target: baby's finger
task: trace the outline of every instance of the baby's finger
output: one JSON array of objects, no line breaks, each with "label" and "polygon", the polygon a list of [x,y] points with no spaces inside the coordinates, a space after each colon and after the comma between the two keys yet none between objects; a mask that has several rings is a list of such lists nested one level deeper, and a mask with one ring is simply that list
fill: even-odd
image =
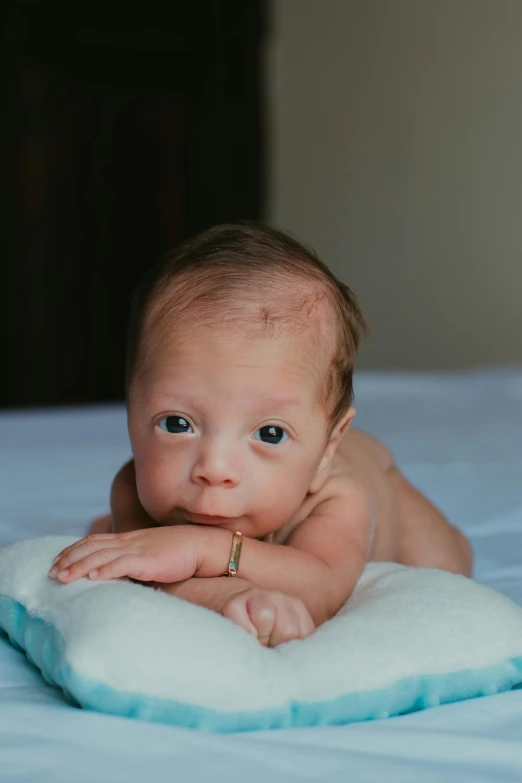
[{"label": "baby's finger", "polygon": [[270,640],[270,646],[275,647],[283,643],[299,638],[299,618],[296,610],[292,602],[285,600],[281,600],[277,605],[277,617]]},{"label": "baby's finger", "polygon": [[244,629],[250,634],[257,638],[258,634],[257,630],[251,621],[248,613],[245,600],[235,597],[228,601],[223,608],[222,615]]},{"label": "baby's finger", "polygon": [[143,559],[140,555],[130,554],[122,554],[111,561],[103,565],[96,569],[91,569],[88,574],[89,578],[93,580],[108,580],[129,577],[139,581],[144,572],[143,563]]},{"label": "baby's finger", "polygon": [[115,547],[108,549],[101,549],[80,559],[66,567],[59,563],[51,569],[50,575],[55,576],[58,581],[65,583],[71,582],[83,577],[87,576],[93,571],[98,571],[101,567],[106,565],[124,554],[121,547]]},{"label": "baby's finger", "polygon": [[271,645],[271,636],[273,632],[276,621],[276,608],[271,599],[261,595],[255,595],[247,599],[247,606],[248,614],[252,623],[257,630],[259,642],[265,646]]},{"label": "baby's finger", "polygon": [[52,574],[70,567],[74,563],[98,551],[108,550],[111,548],[120,548],[123,542],[115,537],[105,541],[84,539],[71,547],[68,552],[59,555],[52,566],[50,572]]},{"label": "baby's finger", "polygon": [[77,541],[65,548],[53,558],[53,566],[60,559],[68,554],[72,551],[89,543],[95,541],[106,541],[117,538],[118,534],[93,534]]},{"label": "baby's finger", "polygon": [[307,608],[304,604],[300,603],[294,608],[296,609],[299,631],[298,638],[303,639],[314,633],[315,629],[315,625]]}]

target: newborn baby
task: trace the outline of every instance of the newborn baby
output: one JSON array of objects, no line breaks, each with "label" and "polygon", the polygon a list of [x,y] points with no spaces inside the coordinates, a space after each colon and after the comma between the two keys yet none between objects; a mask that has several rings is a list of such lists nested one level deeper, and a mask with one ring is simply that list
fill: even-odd
[{"label": "newborn baby", "polygon": [[[366,325],[353,295],[313,253],[282,232],[260,225],[247,223],[214,227],[183,245],[154,269],[137,291],[130,326],[126,387],[129,431],[133,457],[113,479],[110,516],[96,521],[89,536],[66,549],[56,557],[49,576],[64,583],[83,577],[100,580],[126,577],[153,585],[169,593],[221,613],[270,646],[312,634],[314,628],[332,617],[348,599],[367,561],[386,561],[471,574],[471,550],[466,538],[400,473],[386,447],[367,434],[349,429],[356,412],[352,406],[352,374],[359,338]],[[236,544],[243,538],[239,561]]]}]

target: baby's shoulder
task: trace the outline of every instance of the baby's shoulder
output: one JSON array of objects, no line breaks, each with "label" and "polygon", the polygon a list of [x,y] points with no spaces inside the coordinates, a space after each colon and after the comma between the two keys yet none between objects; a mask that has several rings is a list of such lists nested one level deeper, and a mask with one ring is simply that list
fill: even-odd
[{"label": "baby's shoulder", "polygon": [[368,471],[362,469],[358,459],[353,459],[353,455],[338,450],[332,460],[327,478],[319,491],[307,496],[300,511],[302,521],[312,514],[323,510],[326,504],[330,506],[354,501],[359,497],[363,498],[371,494],[372,489],[371,484],[368,480]]},{"label": "baby's shoulder", "polygon": [[340,469],[330,475],[307,518],[310,522],[315,518],[327,517],[332,518],[338,517],[345,520],[349,518],[353,521],[360,517],[363,521],[368,515],[373,505],[371,488],[367,484],[360,476],[348,470]]},{"label": "baby's shoulder", "polygon": [[318,499],[321,503],[339,498],[345,499],[359,495],[368,494],[369,488],[365,473],[352,459],[341,452],[337,452],[332,461],[330,472],[320,493],[321,497]]},{"label": "baby's shoulder", "polygon": [[341,468],[332,472],[321,489],[316,493],[308,495],[303,502],[299,510],[290,521],[277,531],[265,539],[271,543],[286,544],[297,530],[309,530],[314,524],[323,522],[325,517],[331,522],[338,520],[340,526],[339,531],[343,528],[347,530],[360,526],[361,530],[367,528],[368,521],[371,516],[371,496],[368,490],[355,474]]}]

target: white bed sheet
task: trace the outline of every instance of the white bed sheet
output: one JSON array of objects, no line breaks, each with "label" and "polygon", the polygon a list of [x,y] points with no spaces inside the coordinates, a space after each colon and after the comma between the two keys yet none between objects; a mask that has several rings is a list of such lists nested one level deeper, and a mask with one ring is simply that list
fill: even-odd
[{"label": "white bed sheet", "polygon": [[[298,781],[424,783],[443,780],[465,782],[522,780],[522,690],[450,705],[384,721],[340,727],[287,730],[221,736],[112,717],[72,708],[28,663],[25,657],[0,637],[0,780],[33,783],[89,782],[140,783],[152,778],[156,783],[245,780],[250,783]],[[522,605],[522,371],[509,370],[437,376],[422,374],[360,374],[355,381],[359,425],[380,437],[391,446],[402,469],[471,537],[476,557],[475,578],[501,591]],[[0,545],[25,537],[56,533],[81,535],[89,518],[106,511],[111,477],[129,454],[124,411],[119,405],[94,408],[5,413],[0,415]]]}]

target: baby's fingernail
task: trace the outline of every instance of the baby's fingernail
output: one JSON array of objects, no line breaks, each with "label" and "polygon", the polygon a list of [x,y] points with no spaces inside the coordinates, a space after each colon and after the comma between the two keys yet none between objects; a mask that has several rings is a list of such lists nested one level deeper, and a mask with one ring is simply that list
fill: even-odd
[{"label": "baby's fingernail", "polygon": [[249,633],[257,639],[259,638],[259,635],[257,629],[252,625],[249,630]]},{"label": "baby's fingernail", "polygon": [[54,566],[50,569],[49,574],[49,575],[52,579],[57,574],[58,570],[56,566]]},{"label": "baby's fingernail", "polygon": [[69,569],[65,569],[58,572],[58,579],[65,578],[69,575]]},{"label": "baby's fingernail", "polygon": [[97,569],[90,571],[88,575],[89,577],[89,578],[93,579],[97,577],[99,574],[99,570]]}]

